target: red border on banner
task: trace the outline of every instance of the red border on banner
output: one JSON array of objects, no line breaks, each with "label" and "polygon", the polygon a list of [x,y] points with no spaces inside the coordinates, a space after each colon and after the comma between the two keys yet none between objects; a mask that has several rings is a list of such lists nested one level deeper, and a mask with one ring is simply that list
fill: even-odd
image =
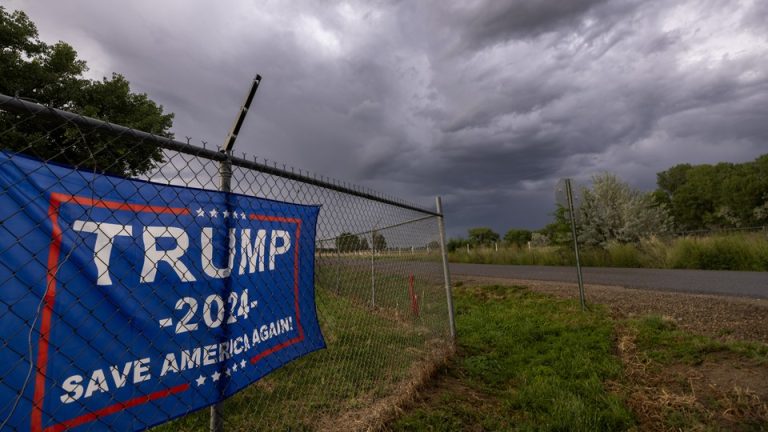
[{"label": "red border on banner", "polygon": [[299,302],[299,241],[301,229],[301,219],[295,218],[288,218],[273,216],[250,214],[248,219],[273,222],[296,223],[294,255],[294,300],[297,326],[299,331],[299,336],[284,342],[253,356],[250,361],[253,365],[263,358],[273,353],[304,340],[304,332],[301,324]]},{"label": "red border on banner", "polygon": [[[58,268],[61,249],[62,233],[58,221],[61,204],[76,204],[84,206],[99,207],[119,211],[144,212],[160,214],[191,215],[190,209],[127,203],[103,200],[53,192],[50,198],[48,213],[52,226],[52,234],[47,265],[46,290],[44,295],[38,344],[37,366],[35,373],[33,403],[31,417],[31,432],[48,432],[61,431],[87,423],[132,407],[188,390],[190,385],[186,383],[115,404],[42,429],[42,420],[51,325],[56,294],[56,273]],[[264,351],[251,358],[250,362],[255,363],[267,356],[303,340],[304,334],[300,319],[299,300],[299,241],[301,229],[301,219],[262,215],[250,214],[248,219],[274,222],[295,223],[294,272],[294,303],[299,336]]]}]

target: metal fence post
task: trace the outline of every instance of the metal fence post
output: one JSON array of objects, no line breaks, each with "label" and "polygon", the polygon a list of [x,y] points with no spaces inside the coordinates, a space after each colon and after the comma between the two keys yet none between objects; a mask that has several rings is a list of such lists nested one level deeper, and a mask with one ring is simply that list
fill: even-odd
[{"label": "metal fence post", "polygon": [[[220,162],[219,168],[220,178],[220,191],[225,192],[231,192],[231,188],[232,166],[231,161],[229,158],[231,152],[226,152],[227,158],[226,160]],[[223,432],[223,419],[221,413],[223,407],[221,403],[217,403],[210,407],[210,423],[209,428],[210,432]]]},{"label": "metal fence post", "polygon": [[453,301],[452,300],[452,292],[446,244],[445,237],[445,232],[444,219],[442,205],[440,196],[436,196],[436,205],[438,216],[439,233],[443,270],[446,294],[447,302],[450,333],[451,338],[455,340],[456,334],[455,327]]},{"label": "metal fence post", "polygon": [[[226,159],[222,160],[219,167],[220,177],[220,191],[227,193],[231,191],[232,163],[231,156],[231,152],[260,83],[262,78],[258,73],[254,78],[248,93],[230,132],[229,133],[220,151],[226,155]],[[217,403],[212,406],[210,410],[210,432],[223,432],[223,427],[221,413],[222,403]]]},{"label": "metal fence post", "polygon": [[340,295],[341,283],[341,262],[340,247],[340,242],[337,236],[336,245],[336,259],[337,257],[336,264],[336,293]]},{"label": "metal fence post", "polygon": [[586,309],[585,295],[582,272],[580,261],[580,256],[576,228],[575,212],[574,205],[572,188],[570,179],[566,179],[565,182],[569,211],[571,222],[571,227],[574,245],[577,273],[577,277],[579,289],[580,302],[582,310]]},{"label": "metal fence post", "polygon": [[375,272],[374,268],[375,264],[374,263],[375,256],[374,233],[374,229],[371,232],[371,290],[371,307],[375,307]]}]

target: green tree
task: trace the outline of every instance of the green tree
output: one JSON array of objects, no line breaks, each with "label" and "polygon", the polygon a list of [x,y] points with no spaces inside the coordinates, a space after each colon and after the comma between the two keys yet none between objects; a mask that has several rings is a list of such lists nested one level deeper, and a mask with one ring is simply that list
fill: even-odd
[{"label": "green tree", "polygon": [[358,250],[362,251],[366,251],[370,249],[370,247],[367,238],[364,236],[359,236]]},{"label": "green tree", "polygon": [[[143,94],[132,93],[127,80],[120,74],[100,80],[87,80],[82,75],[87,69],[86,62],[79,59],[74,48],[62,41],[50,46],[39,39],[37,28],[23,11],[9,12],[0,5],[0,93],[33,99],[49,106],[108,121],[162,136],[171,137],[173,114],[164,114],[162,108]],[[116,136],[104,130],[86,130],[56,122],[37,119],[30,121],[21,116],[0,111],[0,131],[4,132],[1,147],[13,151],[27,153],[45,160],[52,160],[102,172],[124,175],[135,175],[149,171],[164,159],[162,152],[154,143]]]},{"label": "green tree", "polygon": [[532,233],[530,230],[520,229],[510,229],[504,236],[504,240],[507,244],[514,245],[518,246],[518,247],[526,245],[530,241],[532,237]]},{"label": "green tree", "polygon": [[454,252],[458,249],[466,247],[466,246],[468,242],[466,239],[460,238],[450,238],[446,244],[446,248],[448,252]]},{"label": "green tree", "polygon": [[[537,232],[547,239],[546,243],[560,246],[570,244],[572,241],[571,225],[567,209],[559,205],[558,205],[554,213],[552,213],[554,221]],[[542,238],[538,238],[535,243],[540,245],[545,242]],[[531,236],[533,241],[535,236]]]},{"label": "green tree", "polygon": [[383,251],[387,249],[387,243],[384,235],[376,231],[373,231],[372,236],[372,242],[374,251]]},{"label": "green tree", "polygon": [[656,193],[656,201],[667,204],[673,217],[677,230],[693,230],[740,227],[757,225],[765,222],[764,209],[768,195],[768,155],[763,155],[754,161],[740,164],[726,163],[695,165],[684,164],[675,166],[656,175],[659,188]]},{"label": "green tree", "polygon": [[687,177],[692,168],[691,164],[679,164],[663,172],[657,173],[657,184],[660,190],[667,194],[672,195],[678,191],[687,181]]},{"label": "green tree", "polygon": [[613,174],[609,173],[593,176],[592,187],[582,189],[581,203],[578,209],[579,238],[586,244],[604,246],[610,241],[627,242],[634,242],[645,236],[667,232],[671,224],[671,220],[665,207],[657,203],[651,193],[643,193],[632,188]]},{"label": "green tree", "polygon": [[499,235],[491,229],[487,227],[479,227],[475,228],[472,228],[468,230],[469,243],[480,246],[485,245],[491,245],[499,240]]},{"label": "green tree", "polygon": [[360,249],[360,239],[355,235],[351,233],[347,232],[342,232],[336,239],[336,247],[338,251],[343,253],[356,251]]}]

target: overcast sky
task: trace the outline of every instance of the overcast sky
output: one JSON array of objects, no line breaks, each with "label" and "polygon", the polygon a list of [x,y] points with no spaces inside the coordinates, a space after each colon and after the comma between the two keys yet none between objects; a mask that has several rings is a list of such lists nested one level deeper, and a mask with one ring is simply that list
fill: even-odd
[{"label": "overcast sky", "polygon": [[768,2],[761,0],[632,0],[294,1],[9,1],[5,7],[26,11],[37,25],[43,41],[69,41],[89,65],[92,79],[122,72],[136,91],[143,92],[177,115],[173,129],[178,138],[191,137],[219,144],[226,135],[255,73],[265,77],[237,144],[237,150],[363,185],[431,208],[435,195],[443,195],[450,235],[463,234],[470,226],[489,226],[502,234],[511,227],[539,228],[548,222],[554,206],[554,185],[560,177],[572,177],[584,184],[597,172],[613,171],[638,189],[654,189],[656,173],[678,163],[743,162],[768,152]]}]

